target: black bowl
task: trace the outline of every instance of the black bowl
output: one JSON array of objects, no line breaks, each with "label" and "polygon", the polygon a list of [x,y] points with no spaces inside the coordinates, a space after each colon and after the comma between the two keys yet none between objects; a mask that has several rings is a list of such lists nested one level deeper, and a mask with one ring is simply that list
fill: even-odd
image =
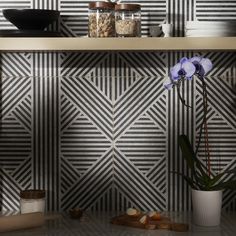
[{"label": "black bowl", "polygon": [[55,10],[51,10],[33,9],[4,9],[3,12],[4,17],[8,20],[19,29],[22,30],[43,30],[51,23],[59,18],[60,12]]}]

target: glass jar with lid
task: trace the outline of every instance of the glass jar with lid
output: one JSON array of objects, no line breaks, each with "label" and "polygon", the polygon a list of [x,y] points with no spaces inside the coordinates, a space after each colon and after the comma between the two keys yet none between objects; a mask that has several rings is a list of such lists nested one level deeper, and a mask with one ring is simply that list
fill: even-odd
[{"label": "glass jar with lid", "polygon": [[20,192],[20,206],[21,214],[36,212],[44,212],[45,210],[45,190],[24,190]]},{"label": "glass jar with lid", "polygon": [[115,17],[116,21],[115,23],[116,35],[119,37],[141,37],[141,6],[138,4],[117,4],[115,7]]},{"label": "glass jar with lid", "polygon": [[89,20],[88,27],[89,37],[115,37],[115,16],[114,12],[115,8],[115,4],[111,2],[103,2],[98,1],[96,2],[90,2],[89,5],[89,14],[88,16]]}]

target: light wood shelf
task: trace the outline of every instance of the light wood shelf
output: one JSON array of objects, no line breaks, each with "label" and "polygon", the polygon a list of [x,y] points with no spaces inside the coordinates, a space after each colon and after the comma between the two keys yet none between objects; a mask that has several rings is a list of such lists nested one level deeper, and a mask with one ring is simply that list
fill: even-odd
[{"label": "light wood shelf", "polygon": [[236,51],[236,37],[223,37],[187,38],[183,37],[161,38],[151,38],[146,37],[140,38],[91,38],[79,37],[77,38],[0,38],[0,52],[15,52],[30,51],[177,51],[181,51],[185,50],[198,51],[204,50],[211,51]]}]

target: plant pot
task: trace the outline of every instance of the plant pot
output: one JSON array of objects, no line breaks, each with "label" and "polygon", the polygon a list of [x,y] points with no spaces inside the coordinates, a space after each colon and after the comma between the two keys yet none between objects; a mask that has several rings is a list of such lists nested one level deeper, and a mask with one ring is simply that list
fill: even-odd
[{"label": "plant pot", "polygon": [[222,190],[216,191],[206,191],[196,190],[192,189],[192,194],[193,214],[193,221],[196,225],[205,226],[216,226],[220,224],[221,213],[222,199]]}]

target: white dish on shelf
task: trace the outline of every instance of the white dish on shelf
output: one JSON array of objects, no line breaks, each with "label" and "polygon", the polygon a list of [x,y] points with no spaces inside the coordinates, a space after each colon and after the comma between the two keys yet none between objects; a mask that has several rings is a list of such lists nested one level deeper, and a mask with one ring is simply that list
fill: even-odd
[{"label": "white dish on shelf", "polygon": [[186,24],[185,28],[188,29],[207,29],[205,30],[214,29],[236,29],[236,21],[187,21]]},{"label": "white dish on shelf", "polygon": [[218,29],[185,29],[185,32],[191,32],[195,33],[196,32],[200,32],[204,33],[204,34],[208,32],[213,33],[221,33],[219,34],[223,33],[228,34],[228,33],[233,34],[231,33],[236,33],[236,28],[229,29],[223,28],[219,29],[221,28],[216,28]]},{"label": "white dish on shelf", "polygon": [[187,35],[207,35],[224,36],[236,36],[236,29],[234,30],[225,30],[216,29],[212,30],[186,30],[185,33]]},{"label": "white dish on shelf", "polygon": [[235,37],[236,35],[236,33],[231,33],[233,34],[228,33],[228,34],[221,33],[221,34],[217,32],[218,33],[209,33],[211,32],[207,33],[203,34],[205,33],[185,33],[185,37]]}]

